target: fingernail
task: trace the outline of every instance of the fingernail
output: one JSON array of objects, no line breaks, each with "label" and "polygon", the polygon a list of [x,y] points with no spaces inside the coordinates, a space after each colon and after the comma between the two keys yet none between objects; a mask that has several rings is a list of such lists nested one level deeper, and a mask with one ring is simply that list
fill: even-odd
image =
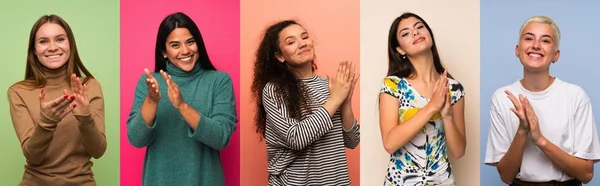
[{"label": "fingernail", "polygon": [[74,108],[78,105],[74,104],[76,105],[73,105],[73,109]]},{"label": "fingernail", "polygon": [[66,99],[67,97],[68,99],[68,95],[67,95],[62,96]]},{"label": "fingernail", "polygon": [[41,93],[44,93],[45,91],[45,89],[43,89],[42,88]]},{"label": "fingernail", "polygon": [[74,100],[75,98],[75,96],[71,96],[70,99]]}]

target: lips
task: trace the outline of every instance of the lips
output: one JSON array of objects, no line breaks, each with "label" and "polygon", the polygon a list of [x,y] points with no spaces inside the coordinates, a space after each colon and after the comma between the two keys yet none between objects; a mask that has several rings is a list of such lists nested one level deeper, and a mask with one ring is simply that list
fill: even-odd
[{"label": "lips", "polygon": [[178,58],[180,61],[185,62],[192,62],[193,55],[190,56],[182,58]]},{"label": "lips", "polygon": [[544,57],[544,55],[540,53],[534,52],[528,52],[527,54],[530,58],[537,59],[542,59],[540,58]]},{"label": "lips", "polygon": [[305,49],[307,50],[302,50],[302,51],[298,53],[298,55],[302,55],[306,54],[311,50],[309,49]]},{"label": "lips", "polygon": [[52,55],[45,55],[46,58],[51,59],[56,59],[63,55],[64,54],[54,54]]},{"label": "lips", "polygon": [[417,44],[425,40],[425,38],[424,37],[420,37],[416,39],[413,41],[413,44]]}]

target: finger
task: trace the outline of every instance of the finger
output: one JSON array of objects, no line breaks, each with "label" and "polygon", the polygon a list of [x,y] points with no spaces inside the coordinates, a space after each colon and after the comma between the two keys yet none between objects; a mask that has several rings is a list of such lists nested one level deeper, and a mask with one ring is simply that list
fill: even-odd
[{"label": "finger", "polygon": [[519,115],[517,110],[514,108],[510,108],[511,111],[517,115]]},{"label": "finger", "polygon": [[51,107],[57,107],[59,105],[69,97],[68,95],[64,95],[62,96],[57,98],[51,101],[49,105]]},{"label": "finger", "polygon": [[520,106],[520,101],[517,101],[517,99],[509,90],[505,90],[505,92],[510,100],[513,104],[515,108],[519,108]]},{"label": "finger", "polygon": [[72,103],[74,102],[75,98],[75,96],[71,96],[67,98],[62,100],[59,104],[55,106],[56,109],[61,110],[67,107]]},{"label": "finger", "polygon": [[76,92],[78,94],[82,95],[83,93],[83,84],[81,78],[77,77],[76,79],[76,83],[77,91],[73,91]]},{"label": "finger", "polygon": [[41,89],[39,96],[40,101],[40,105],[42,103],[44,103],[45,97],[45,89]]},{"label": "finger", "polygon": [[166,73],[167,72],[165,72],[162,70],[160,70],[160,73],[165,80],[169,79],[169,78]]},{"label": "finger", "polygon": [[74,104],[71,104],[67,107],[61,111],[60,115],[59,113],[59,118],[61,119],[65,117],[70,113],[76,108],[77,104],[73,103]]},{"label": "finger", "polygon": [[149,78],[153,78],[152,74],[151,73],[147,68],[144,69],[145,75]]},{"label": "finger", "polygon": [[337,79],[341,78],[342,75],[343,63],[342,61],[338,66],[338,68],[336,74],[335,79]]}]

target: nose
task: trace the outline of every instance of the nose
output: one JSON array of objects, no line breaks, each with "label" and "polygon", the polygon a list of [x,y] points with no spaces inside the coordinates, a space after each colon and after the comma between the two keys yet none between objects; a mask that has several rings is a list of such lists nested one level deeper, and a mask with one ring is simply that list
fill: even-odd
[{"label": "nose", "polygon": [[303,40],[300,40],[298,44],[299,44],[299,48],[303,48],[307,46],[307,42]]},{"label": "nose", "polygon": [[51,52],[58,50],[58,48],[56,42],[52,41],[50,41],[49,44],[48,50]]},{"label": "nose", "polygon": [[184,44],[181,50],[181,54],[184,55],[186,55],[190,53],[191,49],[190,51],[189,46],[185,45]]},{"label": "nose", "polygon": [[413,36],[421,35],[420,34],[418,30],[414,30],[413,32]]},{"label": "nose", "polygon": [[533,42],[532,48],[537,50],[540,49],[541,45],[539,40],[537,40]]}]

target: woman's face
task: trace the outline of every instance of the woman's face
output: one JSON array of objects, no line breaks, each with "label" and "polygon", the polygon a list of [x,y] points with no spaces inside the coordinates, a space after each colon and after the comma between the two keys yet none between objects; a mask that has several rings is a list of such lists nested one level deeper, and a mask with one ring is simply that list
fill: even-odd
[{"label": "woman's face", "polygon": [[34,47],[35,49],[35,54],[37,58],[43,66],[49,69],[56,69],[60,68],[66,64],[69,58],[70,54],[70,46],[69,41],[64,28],[59,25],[55,23],[44,23],[38,30],[35,35]]},{"label": "woman's face", "polygon": [[404,55],[412,56],[417,55],[424,52],[430,51],[433,44],[431,34],[427,29],[422,21],[414,17],[410,17],[401,21],[398,26],[398,30],[396,34],[399,47],[396,48],[398,52]]},{"label": "woman's face", "polygon": [[187,28],[175,28],[168,36],[166,42],[166,51],[163,52],[163,56],[166,56],[171,63],[175,66],[183,71],[188,72],[192,70],[195,66],[198,59],[198,48],[195,40]]},{"label": "woman's face", "polygon": [[307,63],[311,63],[314,59],[314,53],[313,42],[306,30],[302,26],[294,24],[283,29],[279,34],[279,45],[280,53],[276,54],[277,59],[281,62],[285,62],[291,66],[301,66]]}]

